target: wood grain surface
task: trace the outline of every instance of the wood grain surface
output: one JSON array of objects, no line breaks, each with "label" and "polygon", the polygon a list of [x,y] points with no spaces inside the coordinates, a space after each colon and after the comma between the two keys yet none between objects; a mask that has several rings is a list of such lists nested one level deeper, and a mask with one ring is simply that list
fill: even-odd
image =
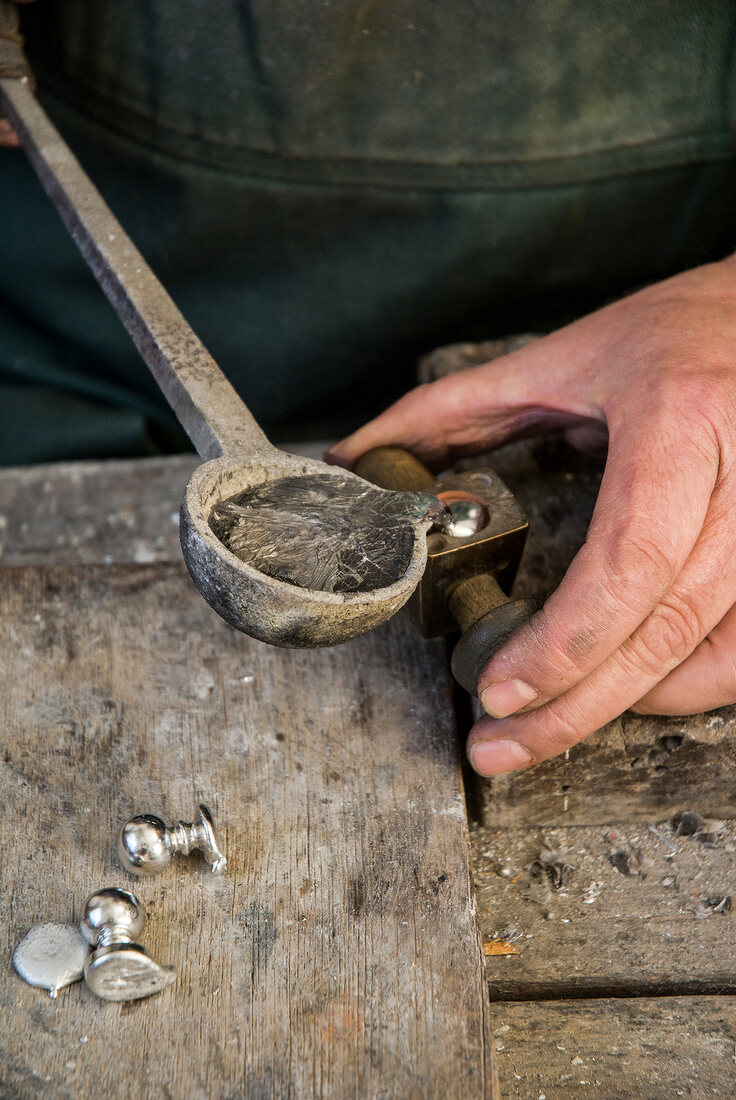
[{"label": "wood grain surface", "polygon": [[[486,995],[471,878],[466,821],[443,645],[421,641],[398,621],[354,643],[323,652],[270,649],[230,629],[204,604],[180,565],[130,565],[3,569],[0,602],[1,856],[0,1095],[10,1098],[249,1098],[485,1098],[492,1094]],[[140,895],[149,916],[142,940],[157,960],[177,968],[177,984],[148,1001],[119,1005],[98,1001],[81,982],[51,999],[16,976],[9,959],[14,945],[38,920],[77,921],[87,894],[106,885],[123,885]],[[134,880],[119,868],[114,853],[115,832],[128,816],[142,811],[190,821],[199,799],[211,805],[230,861],[224,877],[212,876],[198,859],[179,860],[158,879]]]},{"label": "wood grain surface", "polygon": [[[473,921],[465,829],[443,646],[419,641],[399,618],[376,635],[335,650],[306,654],[271,650],[232,632],[205,607],[182,573],[175,516],[183,487],[197,459],[185,456],[132,462],[84,463],[3,471],[0,477],[0,565],[97,564],[108,568],[8,569],[1,573],[0,664],[2,678],[0,875],[5,967],[0,973],[0,1096],[86,1098],[101,1081],[111,1096],[171,1097],[474,1096],[492,1088],[483,1031],[482,964]],[[470,777],[475,872],[483,940],[507,937],[518,954],[486,957],[503,1097],[734,1095],[731,1000],[719,997],[640,996],[736,990],[736,909],[698,917],[703,900],[731,890],[736,826],[726,820],[713,848],[673,833],[669,816],[682,808],[719,818],[736,817],[736,736],[733,710],[682,719],[623,717],[562,758],[489,784]],[[178,966],[178,984],[146,1005],[103,1005],[77,985],[52,1000],[20,983],[7,960],[14,944],[35,920],[78,918],[86,893],[105,883],[137,888],[150,913],[143,941],[159,960]],[[555,442],[512,445],[492,459],[530,513],[532,529],[517,591],[544,599],[584,537],[598,471]],[[143,883],[120,872],[114,857],[113,832],[128,814],[144,810],[187,820],[200,797],[211,802],[226,840],[232,870],[218,881],[197,862],[178,861],[168,876]],[[564,888],[547,887],[528,870],[542,850],[560,850],[575,870]],[[621,874],[609,858],[617,848],[642,850],[647,876]],[[675,854],[648,830],[650,824],[675,847]],[[561,1028],[579,1043],[570,1055]]]},{"label": "wood grain surface", "polygon": [[679,1097],[731,1099],[736,1093],[736,999],[728,997],[668,997],[534,1003],[524,1002],[494,1006],[494,1043],[503,1100],[590,1100],[619,1097],[623,1100],[675,1100]]},{"label": "wood grain surface", "polygon": [[195,454],[161,458],[91,462],[74,462],[2,469],[0,473],[0,565],[15,566],[25,565],[146,563],[181,560],[178,527],[178,510],[187,480],[201,461]]},{"label": "wood grain surface", "polygon": [[707,844],[692,836],[677,835],[670,821],[652,826],[626,824],[599,828],[473,829],[472,840],[480,923],[485,943],[500,939],[513,945],[515,954],[486,957],[486,968],[492,1000],[698,993],[736,993],[736,821],[710,822]]}]

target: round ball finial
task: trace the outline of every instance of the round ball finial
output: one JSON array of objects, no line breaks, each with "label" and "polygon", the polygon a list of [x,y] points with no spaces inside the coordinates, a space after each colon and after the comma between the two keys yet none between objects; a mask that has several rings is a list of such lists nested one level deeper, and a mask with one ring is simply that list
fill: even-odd
[{"label": "round ball finial", "polygon": [[139,815],[127,821],[119,833],[117,851],[122,864],[131,873],[139,875],[149,875],[157,873],[170,864],[172,855],[166,842],[166,827],[164,821],[153,815]]},{"label": "round ball finial", "polygon": [[128,892],[119,888],[107,888],[99,891],[89,897],[85,903],[81,924],[81,931],[87,941],[94,947],[103,939],[108,942],[118,939],[135,940],[139,937],[144,927],[145,919],[144,911],[136,898]]}]

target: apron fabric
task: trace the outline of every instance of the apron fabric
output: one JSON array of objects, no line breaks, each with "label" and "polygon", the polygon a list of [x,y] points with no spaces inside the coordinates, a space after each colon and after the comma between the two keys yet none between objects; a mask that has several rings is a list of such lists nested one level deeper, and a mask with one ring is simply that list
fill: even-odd
[{"label": "apron fabric", "polygon": [[[122,223],[206,346],[274,440],[336,437],[372,415],[413,384],[416,356],[440,344],[551,328],[639,285],[725,255],[736,247],[736,9],[731,0],[599,0],[457,0],[439,5],[410,0],[131,0],[43,0],[22,10],[23,27],[42,102]],[[20,151],[0,151],[0,463],[160,453],[187,448],[187,439],[66,233]]]}]

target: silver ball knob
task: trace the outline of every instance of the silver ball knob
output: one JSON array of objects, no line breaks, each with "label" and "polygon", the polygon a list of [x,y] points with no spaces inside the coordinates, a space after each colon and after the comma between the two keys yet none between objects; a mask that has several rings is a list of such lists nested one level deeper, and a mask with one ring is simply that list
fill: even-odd
[{"label": "silver ball knob", "polygon": [[145,915],[139,900],[132,894],[119,888],[107,888],[99,891],[89,897],[85,903],[81,925],[82,934],[92,947],[106,946],[114,942],[131,942],[137,940],[142,932],[145,922]]},{"label": "silver ball knob", "polygon": [[118,838],[118,855],[124,867],[132,873],[140,875],[151,875],[163,870],[172,862],[172,852],[167,843],[167,828],[163,820],[153,815],[139,815],[124,823]]},{"label": "silver ball knob", "polygon": [[150,875],[158,873],[168,867],[174,854],[189,855],[192,850],[199,850],[214,872],[222,871],[226,865],[226,858],[219,845],[212,816],[206,806],[199,805],[200,817],[195,823],[180,822],[175,826],[169,827],[158,817],[146,814],[133,817],[123,825],[118,837],[117,851],[121,862],[125,869],[136,875]]},{"label": "silver ball knob", "polygon": [[143,930],[145,919],[143,908],[135,896],[119,888],[107,888],[99,891],[89,897],[84,907],[81,928],[83,936],[94,949],[84,964],[84,979],[91,991],[103,999],[115,1001],[128,1001],[146,997],[163,989],[175,980],[175,971],[157,964],[142,946],[134,942]]},{"label": "silver ball knob", "polygon": [[449,525],[450,533],[455,537],[469,537],[479,532],[488,523],[488,513],[483,504],[475,501],[465,500],[453,503],[450,507],[452,519]]},{"label": "silver ball knob", "polygon": [[488,524],[490,516],[488,508],[482,500],[472,494],[462,490],[449,490],[438,493],[438,499],[446,506],[440,525],[444,533],[455,538],[468,538],[480,532]]}]

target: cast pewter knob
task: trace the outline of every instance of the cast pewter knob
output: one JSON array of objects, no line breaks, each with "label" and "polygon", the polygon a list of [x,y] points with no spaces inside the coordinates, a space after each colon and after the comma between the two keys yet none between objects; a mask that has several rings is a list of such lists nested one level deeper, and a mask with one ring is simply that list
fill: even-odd
[{"label": "cast pewter knob", "polygon": [[91,991],[103,999],[114,1001],[128,1001],[143,998],[160,991],[175,980],[174,969],[159,966],[141,945],[135,942],[143,929],[145,918],[143,908],[135,896],[119,888],[106,888],[92,895],[85,904],[81,924],[82,935],[94,949],[84,964],[84,978]]},{"label": "cast pewter knob", "polygon": [[193,823],[180,822],[175,826],[168,828],[160,818],[152,815],[140,815],[132,818],[123,825],[118,838],[118,855],[124,867],[134,875],[153,875],[168,867],[175,853],[189,855],[192,850],[199,849],[214,873],[223,870],[226,865],[226,858],[219,845],[211,813],[205,805],[199,805],[200,819]]}]

